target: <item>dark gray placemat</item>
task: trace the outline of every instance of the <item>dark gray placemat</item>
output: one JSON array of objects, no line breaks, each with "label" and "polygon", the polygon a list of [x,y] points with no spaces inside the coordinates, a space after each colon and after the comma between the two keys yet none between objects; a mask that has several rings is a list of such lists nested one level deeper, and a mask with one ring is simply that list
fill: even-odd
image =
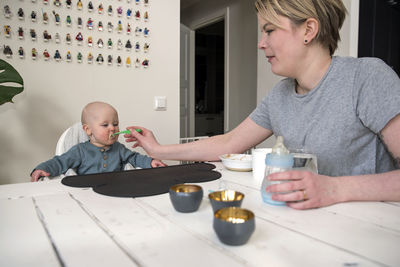
[{"label": "dark gray placemat", "polygon": [[178,165],[156,168],[131,170],[127,171],[82,175],[72,176],[66,177],[62,179],[62,184],[73,187],[92,187],[95,192],[105,195],[119,197],[141,197],[167,193],[172,185],[183,183],[197,183],[215,180],[221,177],[221,173],[214,171],[215,165],[207,163],[194,163],[192,164]]}]

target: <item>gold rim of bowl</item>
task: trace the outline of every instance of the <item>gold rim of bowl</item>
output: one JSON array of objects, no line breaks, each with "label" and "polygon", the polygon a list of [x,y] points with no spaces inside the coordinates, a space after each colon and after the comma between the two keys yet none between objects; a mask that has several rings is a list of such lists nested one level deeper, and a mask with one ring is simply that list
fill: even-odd
[{"label": "gold rim of bowl", "polygon": [[244,194],[238,191],[230,190],[220,190],[222,191],[217,191],[213,192],[208,195],[210,199],[212,199],[216,201],[230,202],[235,201],[239,201],[243,199],[244,198]]},{"label": "gold rim of bowl", "polygon": [[216,218],[220,220],[232,223],[243,223],[252,219],[256,216],[254,214],[252,211],[238,207],[227,207],[217,210],[214,215],[215,217]]},{"label": "gold rim of bowl", "polygon": [[179,193],[187,193],[196,192],[202,190],[202,188],[200,186],[191,184],[178,184],[170,187],[171,190],[176,192]]}]

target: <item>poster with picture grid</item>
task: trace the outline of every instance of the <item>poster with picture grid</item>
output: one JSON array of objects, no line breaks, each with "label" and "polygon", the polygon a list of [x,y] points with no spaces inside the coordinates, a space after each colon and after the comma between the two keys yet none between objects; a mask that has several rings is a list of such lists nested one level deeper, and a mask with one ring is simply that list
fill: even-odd
[{"label": "poster with picture grid", "polygon": [[42,61],[53,61],[63,64],[88,64],[112,67],[148,68],[150,64],[151,44],[151,0],[13,0],[3,0],[1,4],[2,12],[1,16],[2,28],[1,38],[2,54],[8,58],[17,58],[21,60]]}]

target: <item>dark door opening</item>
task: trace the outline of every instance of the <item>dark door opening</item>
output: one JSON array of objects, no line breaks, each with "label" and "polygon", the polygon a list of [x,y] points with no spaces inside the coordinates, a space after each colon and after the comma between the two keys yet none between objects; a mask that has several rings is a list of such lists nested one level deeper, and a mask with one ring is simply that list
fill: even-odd
[{"label": "dark door opening", "polygon": [[224,78],[225,68],[224,64],[225,58],[225,22],[222,20],[198,29],[195,32],[195,136],[211,136],[224,133]]},{"label": "dark door opening", "polygon": [[358,57],[376,57],[381,59],[394,69],[394,70],[400,77],[400,1],[388,0],[360,0],[359,27],[359,34]]}]

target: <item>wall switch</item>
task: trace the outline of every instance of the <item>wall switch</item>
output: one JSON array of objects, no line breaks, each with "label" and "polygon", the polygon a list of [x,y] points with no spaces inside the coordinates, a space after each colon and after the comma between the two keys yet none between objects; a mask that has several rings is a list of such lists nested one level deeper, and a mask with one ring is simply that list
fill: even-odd
[{"label": "wall switch", "polygon": [[155,99],[154,105],[154,109],[158,111],[165,111],[167,108],[167,103],[166,96],[155,96],[154,101]]}]

